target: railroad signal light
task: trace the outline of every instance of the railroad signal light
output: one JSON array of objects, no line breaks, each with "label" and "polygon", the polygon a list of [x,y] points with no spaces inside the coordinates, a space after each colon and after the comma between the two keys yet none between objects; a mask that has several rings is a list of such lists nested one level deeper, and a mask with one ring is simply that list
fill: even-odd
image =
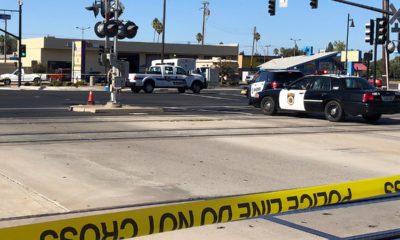
[{"label": "railroad signal light", "polygon": [[276,10],[276,0],[269,0],[268,3],[268,12],[270,16],[275,16]]},{"label": "railroad signal light", "polygon": [[134,22],[128,21],[125,25],[125,27],[126,37],[130,39],[134,38],[137,34],[139,28]]},{"label": "railroad signal light", "polygon": [[365,25],[366,28],[365,33],[365,42],[370,44],[371,45],[375,44],[374,43],[375,24],[374,20],[371,19],[370,22]]},{"label": "railroad signal light", "polygon": [[21,50],[20,48],[21,53],[21,57],[26,57],[27,56],[26,49],[26,45],[21,45]]},{"label": "railroad signal light", "polygon": [[388,22],[386,18],[377,18],[376,21],[377,28],[376,31],[376,38],[377,44],[385,44],[386,40],[387,42],[388,34]]},{"label": "railroad signal light", "polygon": [[311,8],[314,9],[318,8],[318,0],[311,0],[310,3]]},{"label": "railroad signal light", "polygon": [[105,24],[102,22],[97,22],[95,25],[94,29],[96,36],[100,38],[104,38],[106,36],[104,31],[105,27]]},{"label": "railroad signal light", "polygon": [[119,22],[115,20],[110,20],[104,24],[104,32],[105,36],[110,37],[116,37],[118,35],[120,22]]}]

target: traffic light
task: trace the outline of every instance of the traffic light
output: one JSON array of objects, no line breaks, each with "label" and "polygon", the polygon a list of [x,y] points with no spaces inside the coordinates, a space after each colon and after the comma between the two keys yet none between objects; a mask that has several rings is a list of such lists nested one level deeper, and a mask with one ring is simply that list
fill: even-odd
[{"label": "traffic light", "polygon": [[376,31],[376,38],[377,44],[385,44],[386,40],[387,42],[388,34],[388,22],[386,18],[377,18],[376,21],[377,28]]},{"label": "traffic light", "polygon": [[276,11],[276,0],[269,0],[268,3],[268,13],[271,15],[269,16],[274,16]]},{"label": "traffic light", "polygon": [[20,48],[21,53],[21,57],[26,57],[27,56],[26,51],[26,45],[21,45],[21,50]]},{"label": "traffic light", "polygon": [[365,42],[370,44],[371,45],[375,44],[374,43],[374,40],[375,26],[374,20],[371,19],[370,22],[365,25],[366,28],[365,33]]},{"label": "traffic light", "polygon": [[311,8],[314,9],[318,8],[318,0],[311,0],[310,3]]}]

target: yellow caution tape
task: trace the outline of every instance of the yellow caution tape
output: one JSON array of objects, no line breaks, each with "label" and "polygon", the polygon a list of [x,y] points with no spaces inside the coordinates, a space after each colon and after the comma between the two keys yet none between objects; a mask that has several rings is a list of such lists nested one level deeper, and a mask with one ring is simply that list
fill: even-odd
[{"label": "yellow caution tape", "polygon": [[203,201],[199,201],[145,208],[66,219],[0,229],[0,240],[88,240],[111,239],[124,239],[205,225],[245,219],[267,215],[340,203],[400,192],[400,176],[395,176],[314,187],[231,197]]}]

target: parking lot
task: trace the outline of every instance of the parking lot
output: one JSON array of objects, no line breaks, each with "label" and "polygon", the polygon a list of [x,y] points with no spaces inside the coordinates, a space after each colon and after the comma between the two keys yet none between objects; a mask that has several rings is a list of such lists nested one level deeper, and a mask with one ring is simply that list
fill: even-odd
[{"label": "parking lot", "polygon": [[[245,97],[239,95],[240,89],[205,90],[202,94],[179,94],[175,91],[158,91],[154,94],[133,94],[125,91],[120,96],[123,103],[144,106],[155,106],[164,108],[163,114],[102,115],[83,114],[68,112],[68,106],[86,102],[88,92],[68,91],[0,91],[3,100],[0,104],[0,150],[2,154],[0,162],[0,211],[1,225],[11,224],[9,220],[22,216],[63,212],[129,205],[272,191],[336,183],[398,174],[400,148],[400,115],[387,115],[377,124],[366,124],[361,117],[350,117],[345,122],[333,123],[326,121],[322,115],[311,115],[301,116],[287,113],[274,116],[263,116],[259,110],[247,105]],[[305,239],[365,237],[375,233],[379,234],[399,231],[398,224],[400,216],[399,198],[310,211],[215,225],[150,236],[142,239]],[[103,92],[95,92],[95,100],[100,103],[106,102],[109,96]]]}]

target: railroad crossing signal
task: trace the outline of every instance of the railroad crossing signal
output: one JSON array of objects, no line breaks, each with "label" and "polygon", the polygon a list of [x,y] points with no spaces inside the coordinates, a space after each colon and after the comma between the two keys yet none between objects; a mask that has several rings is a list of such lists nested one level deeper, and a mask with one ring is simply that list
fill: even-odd
[{"label": "railroad crossing signal", "polygon": [[276,0],[269,0],[268,3],[268,12],[270,15],[271,16],[275,16],[276,10]]},{"label": "railroad crossing signal", "polygon": [[365,37],[365,42],[370,44],[371,45],[375,44],[374,43],[375,28],[375,24],[374,20],[371,19],[369,23],[366,24]]}]

